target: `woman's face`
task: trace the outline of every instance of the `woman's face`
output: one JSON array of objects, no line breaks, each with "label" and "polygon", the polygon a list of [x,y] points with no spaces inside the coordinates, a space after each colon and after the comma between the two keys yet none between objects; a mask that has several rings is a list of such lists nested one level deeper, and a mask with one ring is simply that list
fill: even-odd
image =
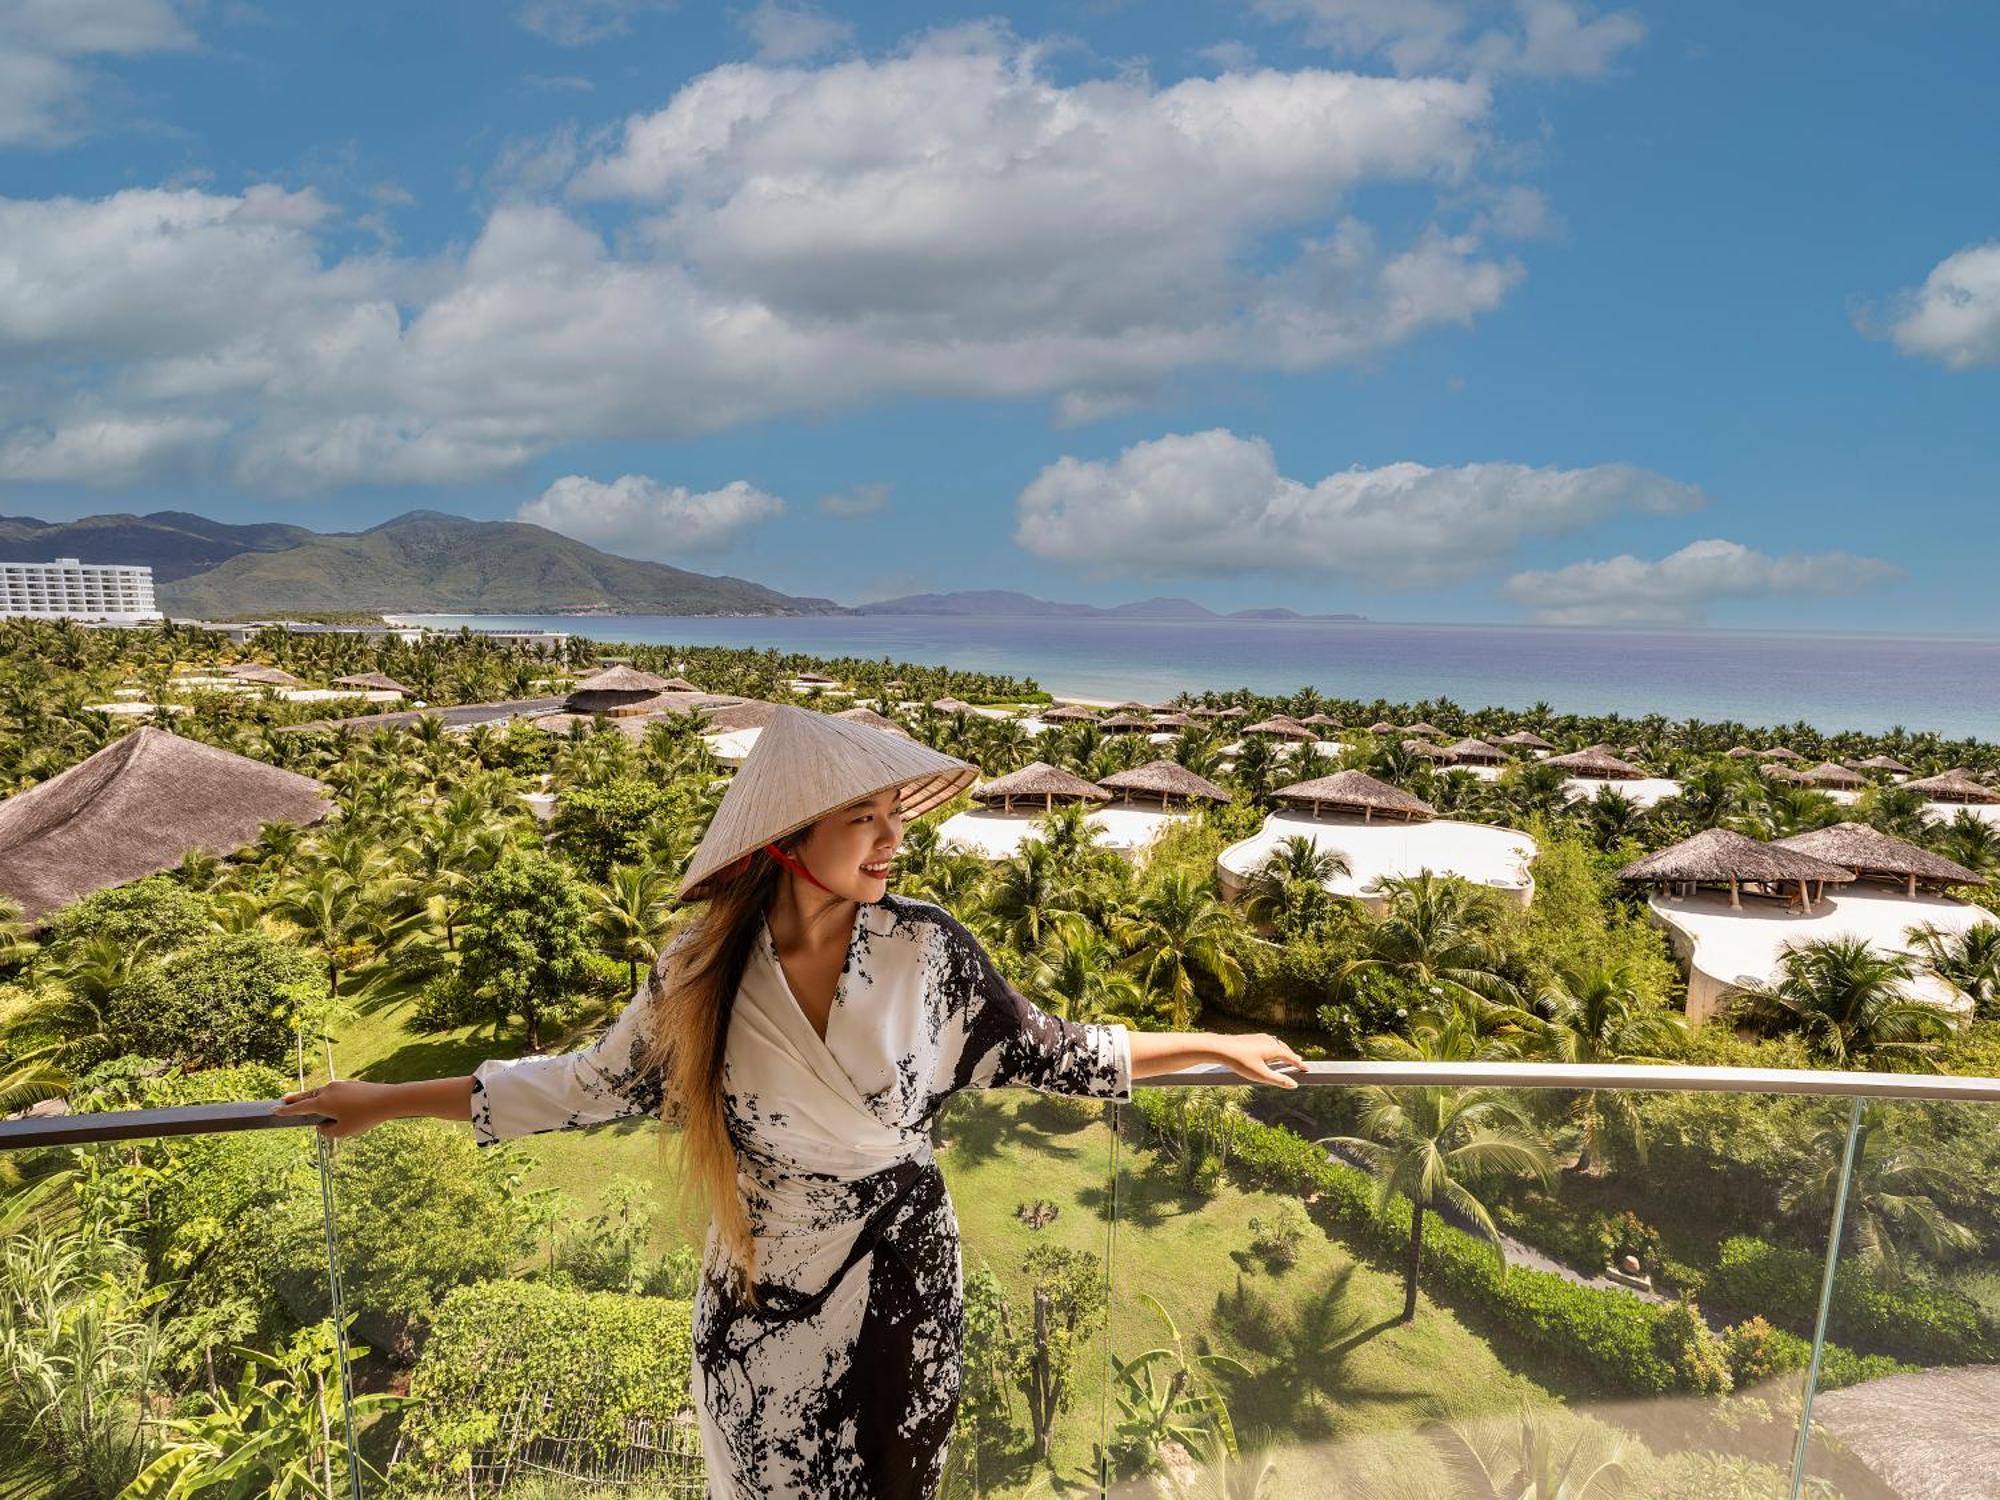
[{"label": "woman's face", "polygon": [[832,813],[813,824],[793,853],[817,879],[838,895],[863,903],[879,901],[886,892],[890,864],[900,845],[904,822],[898,806],[899,790],[891,789]]}]

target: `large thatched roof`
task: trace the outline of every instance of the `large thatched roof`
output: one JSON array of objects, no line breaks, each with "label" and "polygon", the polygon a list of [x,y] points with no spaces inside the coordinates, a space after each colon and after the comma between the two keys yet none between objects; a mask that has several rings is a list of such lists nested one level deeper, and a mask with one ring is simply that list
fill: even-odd
[{"label": "large thatched roof", "polygon": [[1645,773],[1639,768],[1613,754],[1603,747],[1591,747],[1568,754],[1551,757],[1545,763],[1584,778],[1633,780],[1642,779]]},{"label": "large thatched roof", "polygon": [[1768,760],[1795,761],[1805,759],[1802,755],[1788,747],[1779,746],[1756,752],[1759,758]]},{"label": "large thatched roof", "polygon": [[1159,713],[1156,717],[1154,727],[1158,729],[1186,728],[1195,726],[1199,722],[1187,713],[1174,710],[1168,710]]},{"label": "large thatched roof", "polygon": [[1338,721],[1331,716],[1323,712],[1316,712],[1298,721],[1304,725],[1312,727],[1338,730],[1339,726]]},{"label": "large thatched roof", "polygon": [[1108,733],[1152,732],[1155,726],[1149,714],[1119,712],[1099,721],[1097,727]]},{"label": "large thatched roof", "polygon": [[409,697],[411,690],[393,678],[380,672],[368,672],[337,677],[331,682],[334,687],[350,687],[383,691],[394,691]]},{"label": "large thatched roof", "polygon": [[0,802],[0,893],[20,904],[30,918],[46,914],[86,894],[174,867],[193,849],[229,855],[253,841],[264,822],[313,823],[331,811],[321,782],[157,728],[143,726],[47,781]]},{"label": "large thatched roof", "polygon": [[1427,803],[1405,791],[1359,770],[1345,770],[1328,776],[1315,778],[1276,789],[1271,795],[1279,801],[1311,807],[1359,810],[1367,813],[1382,812],[1410,818],[1428,818],[1434,816],[1434,809]]},{"label": "large thatched roof", "polygon": [[1316,738],[1312,730],[1299,721],[1287,715],[1279,714],[1242,727],[1241,733],[1300,740],[1308,740]]},{"label": "large thatched roof", "polygon": [[241,681],[267,686],[294,687],[303,685],[303,679],[280,668],[258,664],[238,664],[226,668],[227,674]]},{"label": "large thatched roof", "polygon": [[1731,830],[1712,828],[1625,866],[1617,874],[1621,880],[1649,883],[1721,883],[1730,881],[1768,883],[1814,882],[1845,883],[1856,878],[1851,870],[1811,854],[1778,845],[1763,843]]},{"label": "large thatched roof", "polygon": [[1227,804],[1233,800],[1229,793],[1209,780],[1171,760],[1157,759],[1103,778],[1097,784],[1107,791],[1144,797],[1195,799]]},{"label": "large thatched roof", "polygon": [[870,708],[864,707],[854,707],[835,713],[833,717],[863,724],[883,731],[907,736],[908,732],[903,726],[892,719]]},{"label": "large thatched roof", "polygon": [[1412,724],[1404,727],[1404,732],[1409,735],[1433,738],[1441,736],[1442,732],[1439,728],[1425,721],[1420,720]]},{"label": "large thatched roof", "polygon": [[1039,801],[1109,801],[1111,794],[1098,786],[1068,771],[1037,760],[1017,771],[980,784],[970,794],[975,801],[991,804],[1025,799]]},{"label": "large thatched roof", "polygon": [[1812,767],[1800,773],[1800,781],[1809,786],[1840,789],[1857,789],[1868,785],[1866,778],[1857,772],[1837,763],[1829,761]]},{"label": "large thatched roof", "polygon": [[1113,705],[1113,713],[1127,714],[1150,715],[1153,711],[1152,706],[1138,700],[1129,700]]},{"label": "large thatched roof", "polygon": [[1981,876],[1951,860],[1909,842],[1860,823],[1844,822],[1777,840],[1774,845],[1801,852],[1865,875],[1884,875],[1950,884],[1985,884]]},{"label": "large thatched roof", "polygon": [[1406,752],[1440,764],[1450,763],[1455,757],[1448,750],[1427,740],[1416,738],[1406,738],[1401,741],[1401,748]]},{"label": "large thatched roof", "polygon": [[627,664],[617,664],[598,671],[578,680],[572,692],[615,693],[655,693],[672,689],[668,680]]},{"label": "large thatched roof", "polygon": [[1502,745],[1519,746],[1525,748],[1552,751],[1557,748],[1554,743],[1531,731],[1519,730],[1503,736],[1496,742]]},{"label": "large thatched roof", "polygon": [[1476,737],[1466,737],[1444,748],[1446,753],[1456,760],[1472,763],[1499,763],[1507,758],[1505,752],[1493,744]]},{"label": "large thatched roof", "polygon": [[1083,705],[1071,704],[1061,704],[1041,712],[1038,716],[1045,722],[1096,722],[1098,718],[1098,710]]},{"label": "large thatched roof", "polygon": [[1886,754],[1876,754],[1856,762],[1859,768],[1867,770],[1877,770],[1900,774],[1908,774],[1912,768]]},{"label": "large thatched roof", "polygon": [[1901,783],[1906,789],[1916,791],[1930,800],[1987,804],[2000,803],[2000,793],[1976,781],[1961,768],[1954,768],[1934,776]]},{"label": "large thatched roof", "polygon": [[1380,720],[1368,726],[1368,732],[1375,735],[1384,735],[1399,733],[1398,726],[1385,720]]}]

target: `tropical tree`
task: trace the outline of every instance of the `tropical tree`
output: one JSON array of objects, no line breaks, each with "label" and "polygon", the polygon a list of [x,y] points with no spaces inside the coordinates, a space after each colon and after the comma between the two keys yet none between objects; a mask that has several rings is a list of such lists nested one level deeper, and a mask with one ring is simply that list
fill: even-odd
[{"label": "tropical tree", "polygon": [[1130,910],[1113,915],[1110,932],[1126,953],[1125,969],[1165,1000],[1175,1028],[1185,1030],[1199,1011],[1200,986],[1209,983],[1228,997],[1239,993],[1246,979],[1238,951],[1242,936],[1239,919],[1219,901],[1208,884],[1185,869],[1170,869],[1149,881]]},{"label": "tropical tree", "polygon": [[1454,994],[1511,1006],[1519,1005],[1518,989],[1504,973],[1506,954],[1498,933],[1500,914],[1492,894],[1477,889],[1462,880],[1424,870],[1415,875],[1384,880],[1379,888],[1387,906],[1381,918],[1368,930],[1363,951],[1342,966],[1339,979],[1343,985],[1370,971],[1386,972],[1426,993]]},{"label": "tropical tree", "polygon": [[1935,836],[1935,846],[1940,853],[1982,876],[2000,875],[2000,830],[1968,809],[1960,809]]},{"label": "tropical tree", "polygon": [[[1685,1027],[1683,1018],[1658,1006],[1635,986],[1630,968],[1616,959],[1557,968],[1536,997],[1535,1008],[1544,1023],[1536,1040],[1552,1059],[1578,1065],[1662,1062]],[[1584,1174],[1599,1173],[1609,1164],[1612,1132],[1628,1142],[1643,1163],[1647,1152],[1636,1095],[1632,1092],[1585,1090],[1573,1096],[1568,1114],[1583,1138],[1575,1169]]]},{"label": "tropical tree", "polygon": [[1424,1217],[1430,1211],[1450,1211],[1491,1242],[1504,1259],[1499,1230],[1473,1189],[1494,1175],[1529,1176],[1546,1183],[1552,1175],[1552,1160],[1517,1100],[1495,1088],[1369,1087],[1362,1094],[1361,1137],[1333,1137],[1321,1142],[1360,1154],[1378,1175],[1378,1209],[1400,1195],[1411,1203],[1410,1230],[1404,1269],[1405,1297],[1402,1321],[1411,1322],[1416,1315]]},{"label": "tropical tree", "polygon": [[1850,1067],[1878,1055],[1919,1056],[1950,1031],[1948,1015],[1938,1007],[1911,998],[1903,988],[1912,976],[1913,962],[1906,954],[1881,952],[1860,937],[1834,937],[1790,942],[1780,953],[1780,978],[1774,983],[1735,990],[1731,1007],[1748,1022],[1770,1033],[1796,1033],[1816,1060],[1834,1067]]},{"label": "tropical tree", "polygon": [[1626,1438],[1617,1430],[1586,1419],[1578,1420],[1574,1432],[1562,1434],[1554,1411],[1523,1405],[1512,1424],[1439,1423],[1424,1429],[1455,1482],[1454,1496],[1469,1500],[1616,1500],[1628,1494],[1632,1476]]},{"label": "tropical tree", "polygon": [[1321,920],[1333,906],[1334,898],[1326,888],[1331,881],[1351,875],[1351,865],[1342,851],[1319,848],[1310,836],[1296,833],[1278,841],[1249,884],[1244,901],[1245,915],[1253,922],[1288,934],[1307,930]]},{"label": "tropical tree", "polygon": [[620,864],[610,867],[604,885],[590,887],[595,907],[591,920],[608,956],[628,963],[628,986],[637,989],[637,968],[642,961],[650,965],[658,956],[660,935],[675,895],[674,883],[669,872],[649,863],[633,865]]},{"label": "tropical tree", "polygon": [[[1857,1130],[1852,1174],[1848,1182],[1844,1245],[1885,1284],[1899,1283],[1906,1276],[1912,1247],[1934,1261],[1972,1250],[1980,1242],[1974,1230],[1952,1218],[1937,1200],[1950,1182],[1948,1173],[1928,1163],[1892,1129],[1890,1107],[1879,1100],[1864,1104]],[[1848,1128],[1845,1114],[1822,1125],[1780,1193],[1781,1208],[1818,1226],[1828,1222],[1840,1188]]]},{"label": "tropical tree", "polygon": [[1135,980],[1119,968],[1120,954],[1095,925],[1067,913],[1056,919],[1050,937],[1028,957],[1028,993],[1040,1008],[1068,1020],[1093,1021],[1112,1015],[1131,1014],[1143,1004],[1144,992]]},{"label": "tropical tree", "polygon": [[1958,932],[1943,931],[1934,924],[1924,924],[1908,929],[1907,938],[1923,966],[1967,997],[1979,1019],[1990,1020],[2000,1016],[2000,923],[1985,920]]}]

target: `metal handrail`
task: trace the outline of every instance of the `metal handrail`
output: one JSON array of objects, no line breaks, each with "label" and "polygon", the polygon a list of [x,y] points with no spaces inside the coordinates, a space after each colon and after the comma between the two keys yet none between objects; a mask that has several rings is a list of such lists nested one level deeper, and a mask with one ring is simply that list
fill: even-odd
[{"label": "metal handrail", "polygon": [[[1576,1065],[1532,1062],[1340,1061],[1307,1063],[1296,1076],[1301,1087],[1433,1086],[1557,1090],[1617,1090],[1794,1095],[1935,1102],[1940,1101],[2000,1102],[2000,1079],[1949,1075],[1616,1064]],[[0,1151],[183,1135],[306,1126],[322,1122],[317,1115],[276,1116],[270,1112],[277,1101],[247,1101],[131,1111],[117,1111],[0,1121]],[[1249,1085],[1224,1066],[1208,1066],[1138,1079],[1138,1088]]]}]

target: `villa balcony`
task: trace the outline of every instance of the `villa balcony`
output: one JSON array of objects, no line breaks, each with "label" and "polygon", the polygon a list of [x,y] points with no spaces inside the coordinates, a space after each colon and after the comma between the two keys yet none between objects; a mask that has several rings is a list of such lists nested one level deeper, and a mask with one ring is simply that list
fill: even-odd
[{"label": "villa balcony", "polygon": [[[960,1095],[933,1139],[963,1233],[968,1337],[961,1421],[945,1495],[1456,1497],[1497,1493],[1676,1497],[1966,1497],[1995,1494],[2000,1337],[1993,1181],[1926,1183],[1924,1163],[2000,1160],[2000,1080],[1920,1075],[1481,1063],[1315,1063],[1299,1091],[1224,1087],[1207,1071],[1146,1080],[1128,1107],[1009,1091]],[[177,1261],[177,1295],[226,1304],[205,1281],[232,1245],[269,1246],[294,1272],[271,1280],[282,1306],[238,1310],[246,1319],[324,1334],[326,1358],[265,1382],[296,1396],[291,1444],[315,1478],[296,1495],[635,1497],[705,1494],[695,1420],[686,1399],[695,1225],[658,1191],[650,1121],[542,1138],[538,1155],[492,1153],[494,1192],[427,1193],[412,1166],[463,1143],[463,1130],[409,1121],[330,1147],[254,1102],[16,1120],[0,1124],[0,1162],[31,1178],[61,1159],[96,1191],[152,1191],[162,1223],[185,1215],[187,1184],[294,1174],[309,1191],[285,1228],[209,1203],[205,1253]],[[1452,1158],[1467,1192],[1424,1212],[1411,1300],[1411,1204],[1370,1174],[1398,1153],[1381,1104],[1463,1144],[1519,1133],[1548,1151]],[[234,1369],[233,1337],[183,1336],[173,1357]],[[499,1262],[481,1256],[501,1242],[494,1203],[520,1231]],[[1912,1211],[1930,1193],[1950,1232]],[[1552,1487],[1524,1491],[1515,1476],[1533,1469]]]}]

